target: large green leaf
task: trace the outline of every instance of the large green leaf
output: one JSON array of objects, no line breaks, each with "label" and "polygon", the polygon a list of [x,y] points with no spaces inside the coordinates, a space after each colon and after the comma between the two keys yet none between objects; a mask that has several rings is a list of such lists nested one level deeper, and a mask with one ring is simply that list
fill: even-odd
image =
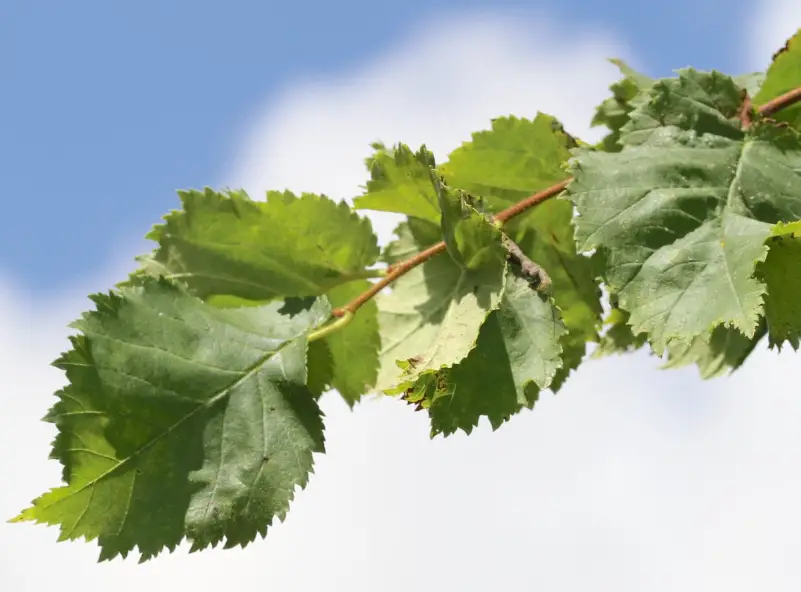
[{"label": "large green leaf", "polygon": [[297,486],[304,487],[312,468],[312,453],[324,451],[322,415],[306,383],[306,333],[331,313],[325,300],[292,317],[278,313],[279,303],[220,311],[167,281],[144,278],[141,285],[106,295],[92,296],[97,308],[72,325],[82,333],[72,338],[73,348],[54,363],[66,372],[70,384],[57,394],[59,400],[46,418],[59,428],[52,455],[63,462],[66,484],[41,496],[16,519],[61,525],[61,539],[98,538],[105,560],[138,548],[143,561],[189,537],[195,550],[225,539],[226,546],[245,545],[264,532],[275,517],[283,518]]},{"label": "large green leaf", "polygon": [[[753,102],[756,106],[760,106],[781,95],[801,86],[801,30],[799,30],[776,55],[767,71],[765,78],[758,93],[754,97]],[[797,130],[801,132],[801,104],[797,103],[784,109],[771,116],[779,121],[787,122]]]},{"label": "large green leaf", "polygon": [[432,436],[441,433],[448,435],[460,428],[469,434],[482,416],[487,416],[493,428],[497,428],[522,408],[534,406],[540,391],[550,385],[562,364],[561,339],[567,331],[553,302],[549,297],[532,289],[527,280],[509,271],[506,275],[506,284],[500,307],[491,313],[481,328],[476,346],[462,361],[451,368],[425,373],[403,398],[427,408],[431,417]]},{"label": "large green leaf", "polygon": [[218,193],[207,188],[203,191],[180,191],[183,210],[175,210],[164,217],[165,222],[154,227],[147,237],[160,245],[151,255],[140,258],[143,266],[138,275],[161,275],[184,282],[193,293],[203,298],[216,295],[227,295],[257,301],[283,296],[310,296],[319,295],[340,284],[366,276],[365,268],[375,263],[380,251],[369,220],[353,213],[343,201],[338,204],[324,196],[305,194],[298,197],[290,192],[267,192],[267,202],[253,201],[243,192]]},{"label": "large green leaf", "polygon": [[[489,313],[498,306],[504,282],[505,262],[499,261],[473,269],[461,267],[449,256],[438,255],[412,269],[393,283],[391,291],[376,296],[381,340],[380,364],[376,390],[387,391],[401,384],[413,383],[423,373],[452,365],[463,359],[474,346],[481,326]],[[407,223],[399,227],[399,239],[389,248],[390,252],[410,255],[420,251],[428,245],[419,243]],[[397,365],[397,361],[414,360],[412,366],[404,371]],[[424,238],[431,233],[422,232],[420,236]],[[425,228],[421,221],[416,224]]]},{"label": "large green leaf", "polygon": [[574,180],[567,189],[578,210],[576,239],[582,252],[598,248],[606,257],[605,279],[611,291],[616,293],[635,334],[647,332],[653,348],[659,355],[672,340],[686,344],[720,324],[736,327],[748,338],[754,336],[760,318],[765,284],[753,277],[756,262],[763,260],[768,250],[764,243],[776,222],[797,220],[801,214],[801,145],[795,132],[762,121],[753,124],[747,134],[740,129],[737,114],[742,94],[731,79],[716,73],[707,74],[685,69],[678,78],[660,81],[651,88],[649,101],[632,113],[621,140],[628,147],[618,154],[579,150],[572,164]]}]

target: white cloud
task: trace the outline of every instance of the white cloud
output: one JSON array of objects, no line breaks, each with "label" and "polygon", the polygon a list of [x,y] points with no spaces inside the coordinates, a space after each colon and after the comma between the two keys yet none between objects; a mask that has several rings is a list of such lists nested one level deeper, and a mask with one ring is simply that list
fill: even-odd
[{"label": "white cloud", "polygon": [[[389,145],[401,141],[415,148],[425,143],[441,161],[474,131],[488,128],[492,117],[511,114],[532,117],[540,110],[560,118],[568,131],[590,141],[603,135],[601,128],[587,129],[595,105],[607,95],[607,86],[618,77],[617,70],[604,59],[623,55],[628,52],[607,32],[553,21],[542,15],[524,18],[513,12],[504,16],[485,14],[431,21],[406,39],[402,46],[332,80],[307,80],[294,85],[246,122],[242,153],[234,161],[227,185],[246,188],[254,197],[267,189],[322,192],[337,198],[349,198],[361,193],[359,186],[366,182],[364,159],[371,152],[369,144],[378,139]],[[390,238],[394,215],[377,215],[379,239],[384,242]]]},{"label": "white cloud", "polygon": [[[11,590],[159,590],[177,587],[204,591],[255,585],[266,590],[598,590],[783,590],[798,585],[797,557],[801,554],[801,483],[795,451],[800,447],[801,398],[792,354],[779,356],[760,350],[744,369],[730,378],[701,383],[693,370],[658,372],[655,361],[641,355],[588,363],[557,397],[549,397],[493,434],[485,425],[472,435],[428,441],[426,417],[393,400],[368,401],[351,412],[332,395],[326,399],[328,455],[321,457],[309,488],[297,497],[287,522],[245,550],[215,550],[187,556],[184,549],[141,566],[129,560],[95,565],[96,546],[80,542],[55,544],[55,528],[0,524],[0,588]],[[596,30],[576,31],[572,23],[484,15],[439,21],[409,37],[389,53],[333,81],[308,81],[289,90],[260,115],[227,184],[255,189],[288,188],[352,197],[366,177],[361,163],[371,140],[425,142],[441,156],[495,116],[511,112],[530,116],[538,109],[561,117],[569,129],[585,138],[592,107],[603,98],[615,72],[602,58],[628,53],[610,36]],[[45,461],[52,429],[38,422],[63,378],[46,364],[66,347],[64,324],[87,305],[73,293],[54,298],[49,319],[8,288],[0,290],[0,372],[7,387],[0,421],[0,513],[8,517],[58,479],[58,464]],[[382,241],[387,241],[392,225],[383,217],[376,222]],[[92,289],[112,284],[92,281]]]}]

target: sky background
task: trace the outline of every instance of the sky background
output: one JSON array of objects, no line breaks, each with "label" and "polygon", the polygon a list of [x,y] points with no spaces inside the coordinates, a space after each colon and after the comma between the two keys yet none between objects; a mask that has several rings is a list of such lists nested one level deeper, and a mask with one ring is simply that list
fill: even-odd
[{"label": "sky background", "polygon": [[[130,3],[6,0],[0,3],[0,172],[4,184],[0,251],[0,518],[10,517],[59,480],[59,464],[46,460],[54,429],[40,421],[64,375],[47,365],[67,346],[67,323],[90,306],[86,294],[107,289],[133,268],[132,257],[151,248],[142,237],[178,201],[174,190],[207,185],[320,192],[352,198],[367,177],[362,165],[371,141],[425,143],[442,157],[499,114],[533,117],[538,109],[562,118],[568,130],[590,141],[603,132],[588,129],[589,119],[618,73],[604,59],[617,56],[655,77],[689,65],[734,74],[764,68],[772,54],[801,24],[801,4],[794,0],[676,2],[557,0],[534,2],[492,0],[373,2],[142,1]],[[56,543],[56,528],[0,523],[0,590],[169,590],[179,586],[201,591],[254,584],[268,590],[617,590],[797,590],[801,584],[801,448],[798,356],[760,351],[734,377],[701,383],[694,368],[660,373],[657,360],[640,355],[585,364],[562,391],[493,433],[485,425],[469,437],[429,440],[427,419],[393,400],[369,401],[351,412],[333,395],[326,396],[327,448],[306,491],[296,497],[287,521],[243,551],[176,552],[141,566],[130,560],[95,565],[95,543]],[[382,243],[388,241],[395,217],[371,215]]]}]

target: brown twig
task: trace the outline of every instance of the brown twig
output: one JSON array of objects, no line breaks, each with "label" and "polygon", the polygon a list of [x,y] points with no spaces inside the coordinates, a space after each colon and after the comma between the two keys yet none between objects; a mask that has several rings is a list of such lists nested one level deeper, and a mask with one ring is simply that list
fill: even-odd
[{"label": "brown twig", "polygon": [[[385,287],[412,269],[445,250],[445,242],[441,241],[405,261],[393,264],[387,268],[387,274],[367,290],[345,306],[334,309],[331,314],[335,317],[342,317],[348,312],[353,313]],[[573,178],[568,178],[513,205],[494,216],[493,220],[502,223],[522,213],[528,209],[562,192]],[[781,110],[801,101],[801,86],[784,94],[764,104],[757,109],[758,113],[764,116],[770,116]],[[741,113],[741,119],[746,127],[751,124],[751,117],[752,107],[750,98],[745,95]]]},{"label": "brown twig", "polygon": [[746,89],[743,89],[742,94],[742,103],[738,114],[741,124],[741,128],[745,131],[749,129],[753,121],[754,110],[752,101]]},{"label": "brown twig", "polygon": [[762,115],[766,116],[770,116],[781,110],[793,105],[801,100],[801,86],[769,101],[758,108],[758,112]]},{"label": "brown twig", "polygon": [[375,296],[379,291],[409,271],[413,268],[445,250],[445,242],[441,241],[412,257],[402,262],[393,265],[391,271],[359,296],[343,307],[337,308],[332,311],[333,317],[342,317],[348,312],[354,312],[366,302]]},{"label": "brown twig", "polygon": [[510,219],[520,214],[526,210],[558,194],[565,189],[572,179],[568,178],[513,205],[494,216],[494,220],[501,222],[505,222]]},{"label": "brown twig", "polygon": [[[406,260],[392,265],[388,268],[388,273],[366,291],[350,302],[346,306],[337,308],[332,311],[333,317],[342,317],[348,312],[354,312],[373,297],[385,287],[412,269],[445,250],[445,241],[440,241],[425,250]],[[493,217],[494,221],[504,222],[522,213],[528,209],[560,193],[569,183],[570,179],[566,179],[503,210]]]}]

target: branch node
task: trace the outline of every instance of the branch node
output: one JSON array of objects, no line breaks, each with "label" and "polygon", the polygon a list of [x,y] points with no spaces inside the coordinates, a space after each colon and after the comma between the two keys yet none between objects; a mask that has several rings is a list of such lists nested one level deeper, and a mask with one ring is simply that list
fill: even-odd
[{"label": "branch node", "polygon": [[513,241],[509,237],[504,235],[502,239],[503,245],[507,250],[507,260],[518,266],[522,274],[536,291],[541,292],[547,291],[551,284],[551,280],[545,270],[525,255],[520,247]]}]

